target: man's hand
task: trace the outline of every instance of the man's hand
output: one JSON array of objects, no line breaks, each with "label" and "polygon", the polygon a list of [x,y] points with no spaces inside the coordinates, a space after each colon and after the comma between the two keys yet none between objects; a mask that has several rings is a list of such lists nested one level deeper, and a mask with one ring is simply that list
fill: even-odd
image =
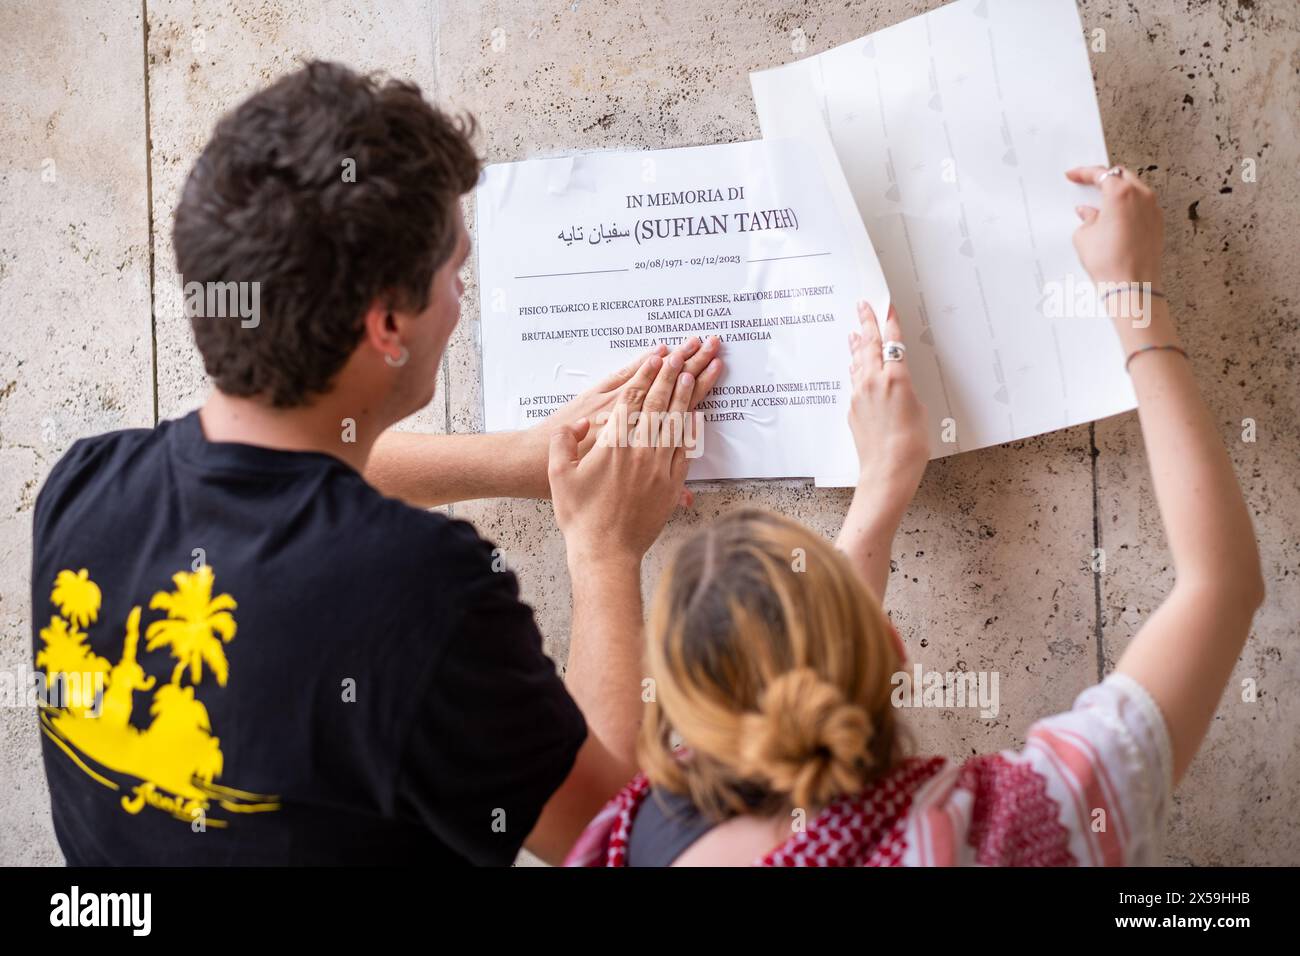
[{"label": "man's hand", "polygon": [[[550,488],[547,473],[550,440],[555,431],[583,420],[597,420],[613,408],[646,358],[664,358],[667,349],[663,345],[587,390],[539,424],[527,430],[481,434],[430,435],[389,430],[378,438],[365,468],[365,476],[381,493],[404,500],[413,507],[428,508],[453,502],[485,498],[549,498]],[[674,354],[681,358],[682,368],[696,379],[689,406],[691,411],[721,377],[720,341],[715,337],[704,343],[694,337],[681,344]],[[577,446],[579,458],[594,445],[597,429],[592,429]],[[690,493],[685,493],[684,503],[690,504]]]},{"label": "man's hand", "polygon": [[[550,486],[547,475],[550,441],[560,428],[573,425],[582,420],[595,421],[612,411],[620,397],[633,381],[633,376],[651,358],[663,359],[669,356],[668,348],[660,345],[580,394],[540,423],[520,435],[519,453],[524,459],[523,468],[529,479],[528,497],[545,498],[550,496]],[[716,336],[703,342],[697,337],[690,337],[671,354],[680,357],[682,370],[692,375],[695,383],[689,406],[692,411],[716,383],[723,369],[719,354],[722,345]],[[586,429],[577,448],[578,458],[584,457],[595,443],[599,428]]]},{"label": "man's hand", "polygon": [[598,432],[585,417],[574,424],[560,424],[552,434],[549,459],[549,476],[556,517],[574,565],[576,558],[639,563],[681,498],[688,463],[682,443],[671,440],[683,430],[673,428],[661,413],[678,418],[689,414],[697,383],[678,350],[665,357],[651,353],[627,381],[615,391],[615,400],[606,423]]}]

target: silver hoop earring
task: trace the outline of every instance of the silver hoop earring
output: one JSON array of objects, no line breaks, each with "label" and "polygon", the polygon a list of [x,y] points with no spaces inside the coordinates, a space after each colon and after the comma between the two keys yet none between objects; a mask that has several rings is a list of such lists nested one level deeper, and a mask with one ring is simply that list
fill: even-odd
[{"label": "silver hoop earring", "polygon": [[391,367],[400,367],[406,364],[409,359],[409,351],[403,344],[400,348],[400,355],[396,358],[388,354],[383,355],[385,362]]}]

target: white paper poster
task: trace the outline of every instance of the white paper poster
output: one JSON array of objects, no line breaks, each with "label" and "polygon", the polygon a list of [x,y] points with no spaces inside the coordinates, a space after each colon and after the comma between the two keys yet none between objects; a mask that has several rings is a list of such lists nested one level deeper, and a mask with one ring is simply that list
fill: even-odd
[{"label": "white paper poster", "polygon": [[529,426],[625,362],[660,342],[673,345],[692,335],[723,338],[726,373],[704,405],[701,454],[691,462],[691,479],[856,476],[856,457],[847,424],[848,331],[856,325],[856,302],[864,297],[883,313],[888,304],[888,290],[830,148],[784,139],[647,152],[599,153],[488,166],[476,195],[486,429],[490,431]]},{"label": "white paper poster", "polygon": [[[1096,204],[1096,193],[1065,181],[1066,168],[1108,162],[1083,32],[1073,0],[962,0],[802,61],[750,76],[764,136],[816,138],[818,126],[829,134],[900,313],[911,371],[931,417],[933,457],[1009,441],[1127,411],[1136,404],[1110,320],[1092,310],[1093,289],[1072,247],[1076,204]],[[825,483],[849,483],[854,476],[848,471],[821,476]]]}]

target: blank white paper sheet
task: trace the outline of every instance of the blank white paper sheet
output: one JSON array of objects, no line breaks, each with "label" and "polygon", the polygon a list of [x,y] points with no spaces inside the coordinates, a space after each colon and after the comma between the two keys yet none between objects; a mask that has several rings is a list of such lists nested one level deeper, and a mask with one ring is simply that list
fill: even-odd
[{"label": "blank white paper sheet", "polygon": [[[1073,0],[962,0],[801,61],[750,75],[764,137],[828,138],[874,247],[902,324],[910,369],[931,418],[932,458],[1010,441],[1124,412],[1136,404],[1111,322],[1088,307],[1094,290],[1072,247],[1076,204],[1097,202],[1097,191],[1070,184],[1062,173],[1073,166],[1108,163],[1082,24]],[[857,476],[849,469],[818,475],[818,484],[853,484]]]}]

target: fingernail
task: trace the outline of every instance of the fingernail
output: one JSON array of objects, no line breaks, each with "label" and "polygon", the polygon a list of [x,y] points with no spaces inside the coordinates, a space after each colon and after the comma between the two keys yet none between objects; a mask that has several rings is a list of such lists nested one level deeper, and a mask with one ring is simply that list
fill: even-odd
[{"label": "fingernail", "polygon": [[707,367],[706,366],[706,371],[710,371],[715,370],[719,367],[719,360],[715,358],[716,359],[711,360]]},{"label": "fingernail", "polygon": [[683,372],[678,378],[678,384],[682,386],[688,386],[692,384],[692,375],[688,372]]},{"label": "fingernail", "polygon": [[660,355],[654,355],[649,359],[649,363],[652,369],[659,369],[662,359]]},{"label": "fingernail", "polygon": [[674,370],[681,368],[682,364],[682,359],[680,355],[674,352],[668,359],[669,367]]}]

